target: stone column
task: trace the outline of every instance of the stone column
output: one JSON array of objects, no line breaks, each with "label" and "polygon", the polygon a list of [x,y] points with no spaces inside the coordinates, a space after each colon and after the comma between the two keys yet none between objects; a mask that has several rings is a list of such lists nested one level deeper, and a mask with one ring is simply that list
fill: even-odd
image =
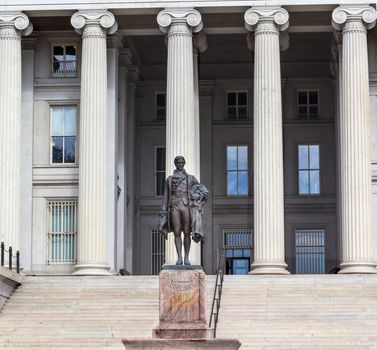
[{"label": "stone column", "polygon": [[[201,16],[199,12],[193,9],[165,9],[158,14],[157,21],[162,32],[167,33],[168,50],[167,73],[167,83],[166,140],[166,175],[172,174],[174,167],[173,159],[178,155],[184,156],[186,160],[186,171],[198,177],[200,173],[199,164],[197,160],[200,155],[194,144],[197,139],[197,124],[195,120],[194,85],[193,58],[193,49],[192,34],[201,30],[202,26]],[[166,249],[166,263],[170,264],[174,264],[176,259],[176,254],[173,237],[170,234]],[[200,264],[200,253],[198,257],[195,249],[191,249],[190,254],[191,264]]]},{"label": "stone column", "polygon": [[342,77],[340,89],[342,94],[340,100],[342,104],[339,109],[341,114],[339,120],[341,178],[340,176],[341,204],[342,254],[341,273],[377,273],[376,264],[373,260],[372,243],[372,232],[371,171],[369,141],[370,137],[369,132],[370,125],[369,118],[369,88],[367,42],[367,30],[374,27],[376,20],[376,12],[374,8],[366,6],[340,6],[333,11],[332,17],[334,29],[342,31]]},{"label": "stone column", "polygon": [[82,34],[81,94],[80,103],[80,159],[78,229],[78,261],[75,274],[86,275],[99,275],[110,274],[107,253],[108,240],[107,223],[107,213],[106,202],[108,197],[107,170],[107,63],[106,35],[116,31],[117,27],[115,19],[112,13],[106,11],[98,12],[89,12],[81,11],[74,14],[71,19],[71,23],[78,33]]},{"label": "stone column", "polygon": [[254,261],[251,266],[251,274],[289,274],[286,269],[284,245],[284,201],[282,119],[279,32],[287,29],[289,16],[286,10],[281,8],[266,8],[251,8],[245,14],[245,25],[248,30],[255,32],[254,43],[255,58],[254,63]]},{"label": "stone column", "polygon": [[0,184],[1,193],[0,198],[0,241],[4,241],[7,246],[12,246],[14,252],[20,249],[20,214],[21,210],[20,201],[21,192],[20,187],[21,151],[21,35],[27,35],[31,33],[33,29],[26,14],[15,12],[0,12],[0,56],[1,60],[0,69]]}]

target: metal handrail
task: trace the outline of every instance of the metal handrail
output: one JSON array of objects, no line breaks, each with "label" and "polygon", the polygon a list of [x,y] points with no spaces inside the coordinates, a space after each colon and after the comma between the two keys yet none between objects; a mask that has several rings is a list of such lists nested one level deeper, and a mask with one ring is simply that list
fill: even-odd
[{"label": "metal handrail", "polygon": [[5,253],[8,253],[8,266],[9,270],[12,270],[13,265],[12,267],[13,258],[17,259],[16,260],[16,272],[19,273],[20,271],[20,252],[18,251],[16,251],[16,255],[13,255],[12,248],[10,245],[7,251],[5,248],[5,246],[4,242],[1,242],[0,247],[0,263],[4,268]]},{"label": "metal handrail", "polygon": [[210,329],[212,325],[213,335],[216,339],[216,334],[218,321],[219,317],[219,313],[221,302],[222,290],[224,277],[225,261],[225,254],[224,249],[220,249],[222,250],[218,250],[218,258],[219,256],[218,262],[216,280],[214,293],[212,303],[210,319],[209,324]]}]

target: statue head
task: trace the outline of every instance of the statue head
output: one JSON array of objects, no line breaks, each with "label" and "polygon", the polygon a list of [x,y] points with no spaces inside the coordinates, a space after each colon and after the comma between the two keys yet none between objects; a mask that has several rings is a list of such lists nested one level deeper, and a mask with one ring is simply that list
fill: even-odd
[{"label": "statue head", "polygon": [[185,163],[185,158],[182,156],[176,156],[174,160],[174,163],[177,170],[183,170],[184,166],[186,162]]}]

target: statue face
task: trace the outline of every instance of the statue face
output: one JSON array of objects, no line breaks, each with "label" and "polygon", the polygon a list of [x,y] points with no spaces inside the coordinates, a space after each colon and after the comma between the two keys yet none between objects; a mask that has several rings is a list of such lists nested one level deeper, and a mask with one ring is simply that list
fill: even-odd
[{"label": "statue face", "polygon": [[185,161],[182,159],[177,159],[179,160],[175,162],[176,169],[182,171],[184,169]]}]

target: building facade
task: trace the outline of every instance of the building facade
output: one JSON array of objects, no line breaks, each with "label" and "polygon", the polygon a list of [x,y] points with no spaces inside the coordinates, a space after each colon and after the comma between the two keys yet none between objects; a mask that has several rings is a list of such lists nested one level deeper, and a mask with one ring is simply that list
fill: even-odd
[{"label": "building facade", "polygon": [[187,171],[197,176],[211,192],[204,213],[205,242],[192,248],[192,262],[202,263],[207,273],[215,273],[220,250],[224,248],[228,274],[252,273],[271,274],[336,272],[351,273],[376,273],[377,251],[377,39],[374,27],[376,19],[375,3],[367,5],[360,1],[343,1],[341,6],[331,0],[311,1],[186,1],[72,1],[68,4],[15,0],[10,4],[0,4],[0,134],[2,139],[0,180],[1,196],[0,239],[21,252],[21,263],[26,273],[110,274],[124,269],[133,274],[157,274],[162,263],[174,260],[174,247],[170,240],[165,244],[156,231],[164,180],[173,170],[173,158],[179,154],[185,156]]}]

